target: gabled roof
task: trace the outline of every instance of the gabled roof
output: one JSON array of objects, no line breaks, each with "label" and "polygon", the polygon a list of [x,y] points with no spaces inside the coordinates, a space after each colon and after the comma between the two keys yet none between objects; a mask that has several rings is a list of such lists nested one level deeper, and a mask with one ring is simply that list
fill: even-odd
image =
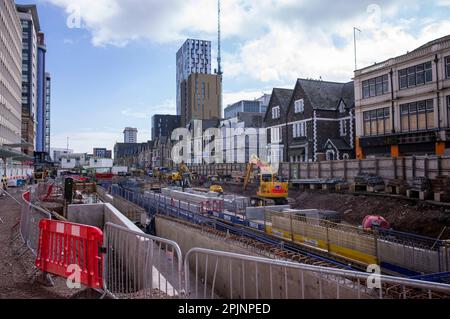
[{"label": "gabled roof", "polygon": [[352,150],[352,149],[345,140],[341,139],[328,139],[326,143],[325,142],[325,146],[330,142],[340,151],[348,151]]},{"label": "gabled roof", "polygon": [[294,91],[290,89],[282,89],[276,88],[273,90],[273,94],[275,94],[278,98],[280,104],[280,108],[284,110],[284,111],[287,110],[288,107],[292,96]]},{"label": "gabled roof", "polygon": [[345,84],[342,91],[342,99],[346,105],[347,108],[354,108],[355,106],[355,94],[354,83],[353,81]]},{"label": "gabled roof", "polygon": [[[272,92],[271,98],[269,104],[269,106],[271,106],[273,100],[276,96],[279,102],[279,105],[272,105],[273,106],[280,106],[280,113],[284,115],[285,115],[289,107],[289,106],[294,90],[290,89],[274,88]],[[267,119],[268,114],[271,113],[271,107],[269,107],[268,108],[264,117],[264,121],[268,120]]]},{"label": "gabled roof", "polygon": [[301,86],[314,109],[336,110],[339,106],[341,100],[343,100],[347,107],[352,107],[354,103],[354,82],[344,83],[330,82],[318,80],[302,79],[298,79],[297,84]]}]

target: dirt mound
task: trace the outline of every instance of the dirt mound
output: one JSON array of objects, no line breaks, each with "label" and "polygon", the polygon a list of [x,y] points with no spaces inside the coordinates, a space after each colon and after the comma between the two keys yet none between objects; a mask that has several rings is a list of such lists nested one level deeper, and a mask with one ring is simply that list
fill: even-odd
[{"label": "dirt mound", "polygon": [[[315,209],[324,209],[337,211],[344,214],[344,220],[352,225],[359,226],[366,215],[380,215],[387,219],[395,230],[423,235],[425,236],[436,237],[440,235],[445,226],[450,227],[450,208],[439,207],[425,203],[416,202],[408,200],[394,198],[332,193],[310,191],[302,192],[294,192],[290,191],[290,197],[295,199],[295,208]],[[443,238],[449,238],[450,234],[448,230]]]}]

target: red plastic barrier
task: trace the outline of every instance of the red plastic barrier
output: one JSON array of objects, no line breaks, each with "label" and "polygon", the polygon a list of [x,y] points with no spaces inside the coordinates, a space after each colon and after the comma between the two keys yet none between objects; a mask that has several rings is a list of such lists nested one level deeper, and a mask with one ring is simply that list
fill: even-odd
[{"label": "red plastic barrier", "polygon": [[41,220],[39,226],[40,232],[38,252],[36,260],[36,267],[42,271],[60,276],[67,279],[73,273],[73,268],[69,272],[68,267],[72,265],[78,265],[80,272],[80,283],[91,288],[103,288],[103,256],[101,252],[101,248],[103,243],[103,232],[99,229],[95,227],[58,221],[46,220]]},{"label": "red plastic barrier", "polygon": [[28,204],[30,201],[30,191],[25,192],[22,196],[23,200],[27,202]]}]

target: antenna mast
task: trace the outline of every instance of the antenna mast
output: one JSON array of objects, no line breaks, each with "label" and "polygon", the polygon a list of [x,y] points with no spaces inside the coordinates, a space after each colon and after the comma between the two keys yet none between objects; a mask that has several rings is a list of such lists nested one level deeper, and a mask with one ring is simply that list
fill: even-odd
[{"label": "antenna mast", "polygon": [[357,69],[357,44],[356,33],[357,31],[361,33],[362,31],[359,29],[355,27],[353,27],[354,39],[354,47],[355,63],[355,72]]},{"label": "antenna mast", "polygon": [[218,0],[218,56],[217,60],[218,64],[218,69],[217,73],[222,79],[223,71],[222,73],[221,60],[221,0]]}]

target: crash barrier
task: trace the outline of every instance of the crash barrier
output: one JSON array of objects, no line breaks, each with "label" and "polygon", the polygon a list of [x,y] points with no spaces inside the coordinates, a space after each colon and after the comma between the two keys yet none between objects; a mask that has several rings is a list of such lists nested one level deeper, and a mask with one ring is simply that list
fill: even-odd
[{"label": "crash barrier", "polygon": [[103,255],[101,250],[103,243],[103,232],[99,229],[95,227],[65,222],[46,220],[41,220],[39,224],[40,235],[39,240],[38,252],[35,264],[37,268],[43,272],[53,274],[65,278],[74,275],[74,279],[78,277],[80,283],[90,288],[99,289],[103,288]]},{"label": "crash barrier", "polygon": [[[284,261],[198,248],[194,248],[185,255],[185,286],[187,297],[194,299],[213,299],[217,298],[232,299],[369,299],[373,298],[382,299],[423,299],[446,298],[450,297],[450,285],[366,273],[308,265]],[[192,275],[188,272],[190,268]]]},{"label": "crash barrier", "polygon": [[133,231],[117,225],[107,223],[105,227],[105,239],[106,255],[104,269],[104,290],[114,297],[122,299],[147,299],[170,298],[180,298],[183,289],[182,280],[183,267],[181,250],[175,242]]},{"label": "crash barrier", "polygon": [[365,230],[347,225],[337,224],[329,221],[310,218],[297,214],[277,212],[266,209],[264,226],[268,234],[308,246],[325,250],[330,254],[346,258],[367,265],[376,264],[381,265],[383,269],[413,277],[422,273],[438,273],[450,271],[450,243],[421,236],[386,230]]},{"label": "crash barrier", "polygon": [[21,239],[23,245],[19,248],[17,252],[21,255],[27,252],[27,251],[31,251],[34,256],[36,256],[39,242],[39,224],[41,220],[51,220],[51,214],[43,209],[35,205],[30,202],[30,191],[26,191],[22,196],[21,211],[20,221],[18,224],[19,232],[15,238],[16,239]]}]

